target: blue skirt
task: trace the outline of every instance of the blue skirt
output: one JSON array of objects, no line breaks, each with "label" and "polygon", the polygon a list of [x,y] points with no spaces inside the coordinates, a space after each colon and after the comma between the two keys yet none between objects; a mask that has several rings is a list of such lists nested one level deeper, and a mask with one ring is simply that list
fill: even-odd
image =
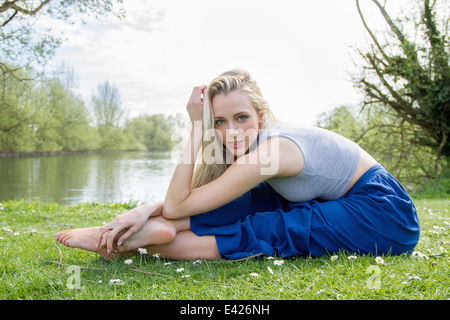
[{"label": "blue skirt", "polygon": [[238,259],[261,253],[266,255],[284,257],[311,255],[318,256],[335,253],[343,249],[352,253],[377,255],[411,253],[419,240],[420,226],[416,210],[412,200],[400,183],[380,165],[377,164],[364,174],[346,195],[336,200],[322,201],[315,200],[299,203],[290,202],[279,195],[266,183],[261,184],[240,197],[224,206],[209,212],[191,217],[191,230],[198,235],[214,235],[222,257],[229,259]]}]

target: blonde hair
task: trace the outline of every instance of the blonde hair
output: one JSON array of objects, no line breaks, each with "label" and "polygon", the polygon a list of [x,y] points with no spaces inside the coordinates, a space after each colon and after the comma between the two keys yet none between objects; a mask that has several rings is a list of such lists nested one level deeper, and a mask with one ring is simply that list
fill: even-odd
[{"label": "blonde hair", "polygon": [[[204,105],[203,118],[204,134],[202,146],[201,163],[197,165],[192,183],[192,188],[196,188],[208,183],[216,179],[225,172],[229,165],[226,160],[226,152],[220,139],[218,138],[214,129],[214,116],[212,106],[212,101],[217,94],[228,94],[233,91],[238,90],[245,94],[258,114],[262,114],[262,123],[260,128],[268,129],[275,123],[275,119],[267,101],[264,98],[257,83],[248,72],[242,69],[235,69],[226,72],[213,79],[207,88],[204,94]],[[203,151],[207,148],[213,151],[210,158],[204,158],[209,155]],[[211,149],[211,144],[215,144],[213,149]]]}]

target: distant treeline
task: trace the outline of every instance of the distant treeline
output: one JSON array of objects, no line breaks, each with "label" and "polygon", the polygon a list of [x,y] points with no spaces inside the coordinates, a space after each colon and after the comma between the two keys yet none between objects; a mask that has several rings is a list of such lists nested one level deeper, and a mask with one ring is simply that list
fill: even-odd
[{"label": "distant treeline", "polygon": [[117,87],[107,82],[99,84],[96,93],[92,95],[91,101],[86,102],[76,89],[76,80],[70,68],[63,66],[60,71],[55,73],[55,77],[34,79],[32,73],[21,70],[11,73],[3,74],[0,89],[0,154],[95,151],[136,150],[149,150],[162,151],[171,150],[174,144],[172,140],[172,133],[184,123],[181,115],[167,116],[162,114],[144,115],[131,119],[125,119],[125,113]]}]

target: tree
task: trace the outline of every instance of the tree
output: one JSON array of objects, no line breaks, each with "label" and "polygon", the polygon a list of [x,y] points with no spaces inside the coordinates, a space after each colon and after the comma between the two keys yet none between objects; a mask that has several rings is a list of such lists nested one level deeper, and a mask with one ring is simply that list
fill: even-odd
[{"label": "tree", "polygon": [[120,121],[125,113],[124,109],[122,107],[121,95],[116,85],[110,83],[108,81],[99,84],[97,88],[97,94],[93,94],[91,98],[92,103],[92,107],[98,128],[105,127],[114,127],[118,128]]},{"label": "tree", "polygon": [[[68,79],[51,78],[40,81],[21,81],[10,74],[5,77],[5,85],[0,87],[0,92],[2,99],[0,106],[0,152],[14,153],[21,152],[42,152],[65,151],[94,150],[98,147],[98,134],[96,129],[90,126],[89,114],[82,98],[64,83],[72,82]],[[21,79],[29,75],[19,74]]]},{"label": "tree", "polygon": [[[0,2],[0,74],[11,73],[16,74],[19,69],[23,67],[30,67],[40,65],[44,65],[54,54],[55,49],[59,46],[62,40],[60,36],[51,35],[50,30],[35,30],[36,20],[48,17],[55,19],[63,20],[67,23],[74,23],[80,21],[84,21],[83,17],[89,15],[96,17],[101,17],[110,14],[120,17],[125,13],[120,5],[116,10],[116,4],[121,4],[123,0],[5,0]],[[14,67],[10,67],[13,63]]]},{"label": "tree", "polygon": [[100,141],[99,146],[101,150],[126,150],[133,147],[131,145],[130,136],[120,129],[120,122],[125,114],[125,110],[122,107],[121,95],[116,85],[111,84],[107,81],[97,85],[97,93],[92,95],[91,99],[93,112],[100,137]]},{"label": "tree", "polygon": [[[447,5],[445,0],[439,1],[419,0],[420,7],[415,8],[419,12],[394,21],[378,0],[372,0],[388,25],[390,31],[388,35],[389,41],[382,42],[369,27],[360,8],[359,0],[356,1],[357,8],[363,23],[372,40],[372,45],[367,52],[358,51],[365,62],[362,74],[355,78],[355,83],[364,93],[367,98],[364,107],[376,104],[381,104],[394,111],[395,115],[405,123],[411,124],[414,128],[414,136],[409,137],[411,143],[433,148],[435,152],[435,170],[437,170],[440,157],[448,158],[450,154],[449,136],[450,132],[450,75],[449,26],[450,16],[444,17],[440,22],[436,14],[440,12],[449,14],[447,10],[441,10]],[[415,31],[408,35],[402,26],[411,21]]]},{"label": "tree", "polygon": [[[54,81],[52,89],[34,81],[25,81],[38,79],[42,74],[40,67],[45,66],[46,62],[53,57],[55,50],[62,41],[61,36],[53,36],[50,29],[44,30],[36,28],[36,22],[41,19],[46,18],[63,20],[67,23],[84,22],[85,17],[92,15],[97,18],[112,14],[118,17],[123,17],[122,7],[115,4],[122,4],[121,0],[0,0],[0,152],[31,152],[40,149],[46,151],[66,149],[58,139],[58,135],[62,138],[60,131],[56,128],[61,122],[62,117],[48,115],[65,114],[57,110],[49,110],[47,102],[71,112],[83,109],[82,102],[62,88],[58,88],[58,84]],[[64,97],[64,103],[70,104],[63,106],[55,101],[47,101],[47,93],[58,92]],[[65,128],[66,136],[81,137],[72,130],[81,124],[68,120],[70,124],[69,128]],[[92,128],[86,129],[86,125],[82,124],[78,129],[85,133],[92,132]],[[82,143],[79,139],[76,149]],[[91,143],[89,148],[95,144]],[[72,144],[71,148],[76,147]]]},{"label": "tree", "polygon": [[[34,151],[36,136],[36,124],[34,120],[34,116],[35,102],[38,98],[36,94],[36,86],[34,82],[25,82],[19,80],[11,74],[5,74],[0,87],[0,152],[12,153],[13,152],[27,152]],[[17,76],[21,78],[25,78],[29,76],[24,70],[17,70]]]},{"label": "tree", "polygon": [[416,126],[409,123],[397,116],[395,112],[388,107],[382,104],[372,105],[371,110],[367,109],[360,110],[361,106],[344,106],[336,108],[329,112],[321,114],[316,121],[316,125],[330,130],[340,134],[357,143],[386,168],[409,189],[417,189],[424,186],[427,181],[435,178],[434,168],[430,168],[429,164],[434,157],[433,150],[429,147],[417,144],[411,144],[410,140],[414,138]]},{"label": "tree", "polygon": [[[47,81],[42,85],[42,90],[45,90],[45,98],[40,109],[42,115],[40,123],[48,123],[47,127],[48,133],[54,132],[52,139],[54,143],[58,147],[55,151],[61,150],[66,151],[92,150],[96,148],[95,141],[92,128],[90,126],[89,114],[87,109],[81,96],[75,94],[68,88],[64,86],[60,79],[55,78]],[[50,151],[48,147],[42,147],[43,151]],[[41,131],[45,128],[42,126]]]},{"label": "tree", "polygon": [[166,117],[162,114],[155,114],[153,115],[142,115],[128,121],[126,125],[126,130],[130,132],[138,142],[145,146],[146,149],[150,151],[169,151],[174,146],[174,142],[172,140],[172,134],[176,128],[181,122],[181,118],[172,116]]}]

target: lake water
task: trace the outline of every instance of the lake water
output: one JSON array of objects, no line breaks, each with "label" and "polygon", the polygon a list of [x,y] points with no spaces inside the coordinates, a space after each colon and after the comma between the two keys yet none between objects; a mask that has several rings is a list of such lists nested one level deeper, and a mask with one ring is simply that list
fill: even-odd
[{"label": "lake water", "polygon": [[38,198],[45,202],[55,202],[66,205],[88,202],[126,202],[131,201],[150,202],[163,200],[176,164],[171,158],[171,153],[137,152],[119,152],[115,153],[81,154],[16,158],[0,158],[0,201],[14,200],[23,198],[32,200]]}]

